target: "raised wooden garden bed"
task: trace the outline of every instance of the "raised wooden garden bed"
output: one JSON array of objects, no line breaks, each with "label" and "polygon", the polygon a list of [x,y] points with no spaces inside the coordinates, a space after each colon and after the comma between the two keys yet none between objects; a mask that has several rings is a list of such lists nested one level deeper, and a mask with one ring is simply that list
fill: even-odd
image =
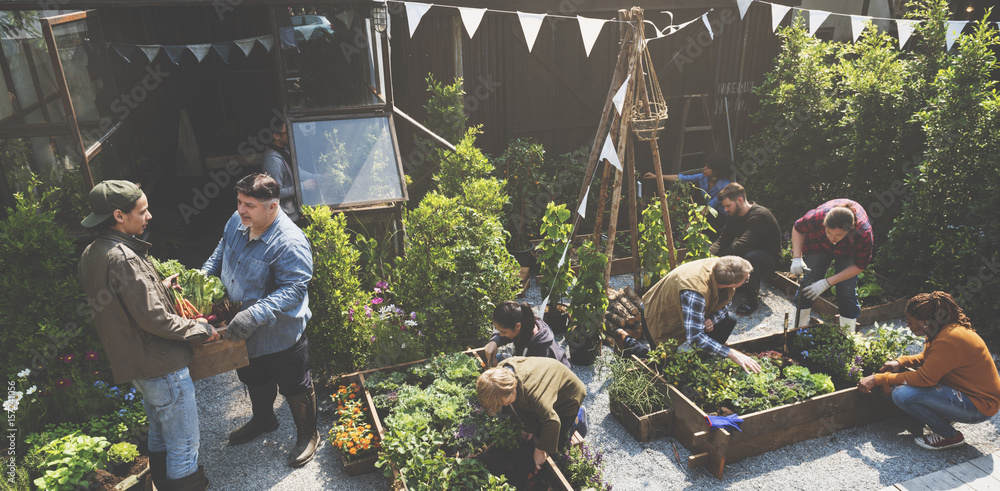
[{"label": "raised wooden garden bed", "polygon": [[[902,317],[909,297],[905,297],[880,305],[862,308],[856,324],[860,325],[868,325]],[[799,286],[797,282],[781,274],[776,273],[772,277],[767,279],[775,288],[790,297],[794,295]],[[820,314],[834,316],[839,314],[839,309],[835,304],[822,297],[813,302],[813,311]]]},{"label": "raised wooden garden bed", "polygon": [[[709,429],[706,423],[706,413],[675,387],[671,385],[668,389],[674,417],[673,436],[691,452],[689,467],[706,466],[711,474],[721,480],[725,464],[770,451],[795,443],[831,434],[837,431],[889,418],[902,413],[891,401],[874,394],[863,394],[854,387],[847,388],[791,404],[743,415],[742,431],[730,432],[724,429]],[[730,345],[746,354],[768,350],[782,351],[783,334],[779,333]],[[649,366],[636,358],[646,369],[653,371]]]},{"label": "raised wooden garden bed", "polygon": [[[417,364],[427,362],[428,358],[381,368],[362,371],[340,376],[339,383],[344,384],[355,382],[361,385],[366,404],[371,410],[374,426],[378,433],[380,443],[385,438],[386,430],[379,412],[374,404],[371,394],[365,385],[366,377],[376,372],[389,371],[396,371]],[[552,489],[558,490],[573,491],[572,487],[551,458],[550,456],[546,463],[542,468]],[[476,358],[480,363],[485,363],[485,353],[483,348],[465,350],[463,353]],[[394,477],[398,477],[398,472],[393,463],[392,470]],[[356,462],[359,471],[364,469],[360,460]],[[408,489],[404,484],[400,482],[398,489]],[[349,473],[354,474],[351,469],[347,469]],[[374,469],[374,460],[371,465]]]},{"label": "raised wooden garden bed", "polygon": [[668,408],[651,414],[643,415],[637,415],[630,409],[616,399],[610,399],[610,412],[638,442],[649,442],[656,438],[667,436],[673,433],[674,415],[672,409]]}]

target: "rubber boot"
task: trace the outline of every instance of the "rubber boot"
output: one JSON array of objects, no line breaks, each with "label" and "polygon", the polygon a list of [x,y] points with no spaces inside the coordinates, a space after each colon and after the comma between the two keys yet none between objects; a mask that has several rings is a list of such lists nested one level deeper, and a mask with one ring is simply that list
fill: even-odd
[{"label": "rubber boot", "polygon": [[811,308],[806,309],[800,309],[799,320],[799,325],[796,327],[804,327],[809,325],[810,323]]},{"label": "rubber boot", "polygon": [[261,434],[274,431],[279,427],[279,422],[273,410],[273,404],[277,395],[277,385],[258,386],[246,385],[251,400],[253,416],[251,420],[229,435],[229,445],[236,445],[244,443],[252,440]]},{"label": "rubber boot", "polygon": [[166,481],[163,491],[202,491],[208,488],[209,482],[205,476],[203,466],[199,466],[197,470],[191,474],[182,478],[173,480]]},{"label": "rubber boot", "polygon": [[167,452],[149,452],[149,464],[150,472],[149,474],[156,489],[162,490],[165,489],[167,480],[166,475],[166,466]]},{"label": "rubber boot", "polygon": [[844,318],[842,316],[840,319],[840,327],[847,327],[847,332],[852,333],[856,333],[857,329],[856,330],[856,325],[857,319]]},{"label": "rubber boot", "polygon": [[314,390],[311,386],[307,391],[293,396],[286,396],[297,431],[297,440],[288,457],[288,465],[292,467],[301,467],[313,459],[319,443],[319,435],[317,429],[317,409]]}]

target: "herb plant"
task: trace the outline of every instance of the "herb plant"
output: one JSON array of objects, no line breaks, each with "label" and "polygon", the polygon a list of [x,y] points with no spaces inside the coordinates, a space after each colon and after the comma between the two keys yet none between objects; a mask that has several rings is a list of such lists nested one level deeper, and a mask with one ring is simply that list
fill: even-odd
[{"label": "herb plant", "polygon": [[606,369],[610,371],[610,380],[607,388],[609,397],[613,400],[617,400],[638,415],[645,415],[657,412],[667,407],[667,396],[658,386],[654,375],[640,366],[630,359],[618,357],[600,359],[598,363],[601,371]]},{"label": "herb plant", "polygon": [[135,444],[127,442],[120,442],[111,445],[107,452],[107,456],[108,462],[114,465],[120,465],[130,463],[139,457],[138,447]]},{"label": "herb plant", "polygon": [[606,482],[603,475],[604,463],[603,452],[599,449],[593,449],[588,443],[584,442],[579,446],[571,446],[561,455],[556,458],[557,465],[561,468],[574,489],[585,489],[601,491],[610,491],[612,487],[610,483]]},{"label": "herb plant", "polygon": [[105,459],[105,450],[110,444],[104,437],[92,437],[75,433],[53,441],[42,448],[42,452],[45,457],[40,467],[44,472],[42,476],[33,482],[40,490],[48,490],[67,491],[77,489],[78,486],[89,486],[88,477],[95,468],[102,467]]},{"label": "herb plant", "polygon": [[[572,232],[572,224],[566,222],[571,214],[564,204],[557,205],[551,201],[547,206],[540,230],[542,240],[536,247],[540,267],[541,281],[539,285],[541,297],[545,298],[549,297],[553,304],[559,302],[568,292],[573,283],[575,275],[571,267],[568,250],[566,257],[562,256],[569,242],[569,237]],[[560,266],[560,259],[564,260]]]},{"label": "herb plant", "polygon": [[609,304],[604,284],[604,275],[608,260],[607,256],[596,248],[592,242],[586,240],[577,250],[578,257],[580,262],[580,272],[570,292],[571,302],[569,306],[569,314],[573,324],[567,335],[568,339],[585,340],[596,342],[602,336],[604,323],[604,316]]}]

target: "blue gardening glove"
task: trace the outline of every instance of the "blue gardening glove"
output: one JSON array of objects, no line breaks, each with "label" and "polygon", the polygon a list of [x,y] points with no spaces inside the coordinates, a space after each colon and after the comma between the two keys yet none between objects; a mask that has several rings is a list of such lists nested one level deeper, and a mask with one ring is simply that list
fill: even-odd
[{"label": "blue gardening glove", "polygon": [[706,423],[711,428],[718,428],[735,429],[739,431],[742,431],[739,426],[744,420],[734,413],[733,415],[727,416],[716,416],[710,415],[706,416]]}]

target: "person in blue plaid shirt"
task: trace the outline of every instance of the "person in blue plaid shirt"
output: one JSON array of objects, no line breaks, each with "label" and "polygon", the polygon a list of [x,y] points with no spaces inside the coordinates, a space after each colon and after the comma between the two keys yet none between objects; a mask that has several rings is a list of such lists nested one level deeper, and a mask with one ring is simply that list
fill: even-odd
[{"label": "person in blue plaid shirt", "polygon": [[205,273],[221,276],[230,300],[242,302],[242,309],[229,324],[225,335],[234,340],[246,340],[250,365],[236,370],[238,377],[246,385],[253,409],[253,419],[229,435],[229,445],[245,443],[264,433],[276,430],[279,424],[272,408],[279,390],[288,402],[297,430],[297,441],[289,455],[288,464],[297,468],[312,460],[319,442],[315,393],[310,375],[306,324],[310,317],[307,288],[313,269],[311,247],[304,234],[279,207],[280,186],[270,175],[259,173],[242,178],[236,185],[238,208],[226,225],[218,246],[202,268]]},{"label": "person in blue plaid shirt", "polygon": [[[857,276],[870,264],[873,247],[873,234],[866,211],[859,203],[848,199],[833,199],[812,210],[795,222],[792,232],[792,264],[789,272],[796,276],[804,276],[801,280],[802,290],[795,302],[800,310],[799,327],[809,324],[812,304],[819,296],[833,285],[837,285],[836,294],[841,326],[847,327],[853,333],[856,329],[856,322],[861,310],[857,294]],[[836,274],[826,278],[826,273],[832,261]]]},{"label": "person in blue plaid shirt", "polygon": [[[654,343],[661,343],[673,338],[681,343],[679,349],[702,349],[716,356],[728,358],[748,372],[761,372],[760,366],[756,361],[742,353],[725,345],[736,324],[736,320],[727,309],[736,289],[747,281],[753,268],[749,261],[737,256],[723,256],[691,261],[676,268],[658,282],[643,295],[640,309],[642,326]],[[641,358],[645,358],[649,350],[621,329],[617,329],[613,334],[617,346],[626,356],[633,354]]]}]

